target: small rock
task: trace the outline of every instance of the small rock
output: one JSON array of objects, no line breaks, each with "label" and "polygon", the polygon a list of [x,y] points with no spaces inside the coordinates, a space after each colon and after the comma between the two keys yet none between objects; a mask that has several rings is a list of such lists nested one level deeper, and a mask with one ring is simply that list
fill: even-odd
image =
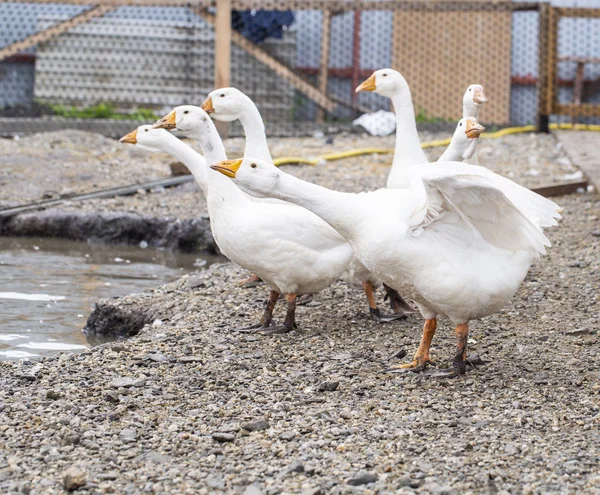
[{"label": "small rock", "polygon": [[262,489],[258,484],[254,484],[247,486],[243,493],[243,495],[264,495],[265,492]]},{"label": "small rock", "polygon": [[397,488],[409,487],[412,488],[417,488],[421,485],[422,481],[418,480],[414,480],[410,478],[401,478],[398,482]]},{"label": "small rock", "polygon": [[317,390],[321,392],[330,391],[334,391],[338,389],[339,383],[338,381],[324,381],[319,384]]},{"label": "small rock", "polygon": [[581,328],[583,329],[578,329],[570,330],[565,332],[566,335],[574,336],[583,335],[588,335],[593,334],[592,330],[588,328]]},{"label": "small rock", "polygon": [[137,438],[137,432],[133,429],[129,428],[125,428],[119,433],[119,437],[123,440],[129,442],[134,442]]},{"label": "small rock", "polygon": [[119,398],[117,393],[113,391],[109,391],[104,394],[104,399],[109,402],[112,403],[117,403],[119,402]]},{"label": "small rock", "polygon": [[245,430],[250,432],[257,431],[265,430],[269,428],[269,424],[267,421],[263,420],[258,420],[256,421],[248,422],[241,425],[241,428]]},{"label": "small rock", "polygon": [[105,481],[103,480],[109,481],[116,480],[118,477],[118,473],[114,471],[109,471],[111,472],[101,473],[97,475],[98,480]]},{"label": "small rock", "polygon": [[112,380],[109,385],[114,388],[118,388],[122,387],[126,388],[134,386],[135,381],[136,380],[130,377],[120,377]]},{"label": "small rock", "polygon": [[86,477],[85,472],[80,469],[76,467],[70,467],[64,472],[63,477],[63,485],[67,491],[73,491],[78,489],[82,487],[86,484]]},{"label": "small rock", "polygon": [[144,358],[153,362],[161,363],[170,361],[168,357],[161,353],[153,353],[151,354],[147,354]]},{"label": "small rock", "polygon": [[225,486],[225,481],[223,477],[216,475],[209,475],[205,480],[206,485],[211,488],[223,490]]},{"label": "small rock", "polygon": [[339,412],[341,413],[339,414],[342,419],[351,419],[352,417],[353,416],[351,411],[346,409],[343,410]]},{"label": "small rock", "polygon": [[294,461],[287,467],[281,472],[281,476],[283,477],[291,473],[304,473],[305,469],[303,464],[301,461],[297,460],[295,461]]},{"label": "small rock", "polygon": [[46,393],[46,398],[52,400],[56,400],[60,398],[60,394],[56,391],[52,390],[48,390]]},{"label": "small rock", "polygon": [[347,480],[347,484],[354,486],[359,486],[368,484],[376,482],[378,478],[376,474],[364,472],[361,472]]},{"label": "small rock", "polygon": [[212,437],[215,441],[223,443],[229,442],[233,442],[235,439],[235,435],[231,433],[227,433],[217,432],[212,434]]},{"label": "small rock", "polygon": [[286,431],[288,432],[283,432],[279,437],[281,440],[286,441],[290,441],[294,439],[296,435],[295,433],[291,431]]}]

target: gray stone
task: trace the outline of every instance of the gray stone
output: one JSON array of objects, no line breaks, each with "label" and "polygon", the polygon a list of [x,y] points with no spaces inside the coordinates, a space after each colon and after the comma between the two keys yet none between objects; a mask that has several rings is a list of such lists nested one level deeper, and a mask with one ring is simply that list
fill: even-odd
[{"label": "gray stone", "polygon": [[317,390],[321,392],[328,391],[334,391],[338,389],[339,383],[338,381],[324,381],[319,384]]},{"label": "gray stone", "polygon": [[86,476],[85,472],[81,469],[73,466],[67,469],[63,474],[63,484],[64,488],[68,491],[74,491],[82,487],[86,484]]},{"label": "gray stone", "polygon": [[354,486],[364,485],[376,482],[378,478],[376,474],[365,472],[360,472],[355,475],[347,480],[347,484]]},{"label": "gray stone", "polygon": [[223,443],[229,442],[233,442],[235,439],[235,434],[229,433],[217,432],[212,434],[213,441],[214,440]]},{"label": "gray stone", "polygon": [[241,425],[241,428],[250,432],[257,431],[265,430],[269,428],[269,423],[265,420],[258,420],[256,421],[248,422]]}]

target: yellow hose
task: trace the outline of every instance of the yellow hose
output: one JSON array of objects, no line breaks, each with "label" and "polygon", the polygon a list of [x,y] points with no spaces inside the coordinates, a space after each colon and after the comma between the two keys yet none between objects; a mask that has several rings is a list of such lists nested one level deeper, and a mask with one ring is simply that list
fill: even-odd
[{"label": "yellow hose", "polygon": [[[322,161],[332,161],[347,158],[371,154],[393,154],[395,149],[379,148],[362,148],[341,152],[326,154],[313,159],[309,159],[297,157],[282,157],[274,160],[274,164],[278,166],[286,164],[301,164],[316,165]],[[537,128],[533,125],[528,125],[526,126],[505,128],[492,133],[484,133],[479,137],[487,139],[492,139],[514,134],[532,132]],[[576,124],[562,123],[564,124],[549,124],[550,130],[573,130],[600,131],[600,125]],[[445,146],[449,145],[451,138],[421,143],[422,149]]]}]

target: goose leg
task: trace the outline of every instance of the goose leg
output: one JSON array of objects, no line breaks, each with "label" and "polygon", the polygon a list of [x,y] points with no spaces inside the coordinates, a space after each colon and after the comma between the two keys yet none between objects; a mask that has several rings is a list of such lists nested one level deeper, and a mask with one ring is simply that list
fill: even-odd
[{"label": "goose leg", "polygon": [[249,278],[245,279],[239,281],[239,285],[245,288],[252,288],[257,286],[263,283],[262,279],[255,274],[251,274]]},{"label": "goose leg", "polygon": [[260,329],[259,332],[265,334],[273,334],[286,333],[291,331],[298,327],[295,322],[295,314],[297,295],[295,294],[286,294],[285,298],[287,302],[287,310],[285,319],[283,325],[276,326],[264,329]]},{"label": "goose leg", "polygon": [[383,286],[386,294],[383,301],[387,301],[389,298],[390,305],[393,311],[398,314],[407,313],[415,313],[416,309],[409,304],[396,290],[390,287],[384,283]]},{"label": "goose leg", "polygon": [[393,366],[390,370],[402,369],[406,370],[410,369],[411,371],[418,372],[425,370],[428,364],[436,365],[431,359],[429,353],[431,343],[437,327],[437,322],[436,317],[425,321],[422,337],[418,348],[411,363]]},{"label": "goose leg", "polygon": [[400,314],[386,315],[382,314],[377,306],[374,295],[374,289],[373,284],[369,281],[363,281],[363,288],[367,298],[370,310],[370,315],[372,320],[381,323],[385,323],[400,319],[406,318],[405,314]]},{"label": "goose leg", "polygon": [[435,375],[444,378],[454,378],[466,373],[467,357],[468,325],[468,323],[458,324],[455,330],[457,338],[457,352],[453,359],[452,370],[444,373],[440,373]]},{"label": "goose leg", "polygon": [[272,323],[272,317],[275,306],[280,294],[276,290],[271,290],[269,297],[266,303],[263,315],[259,323],[244,328],[236,329],[236,331],[241,332],[249,333],[264,329],[271,327]]}]

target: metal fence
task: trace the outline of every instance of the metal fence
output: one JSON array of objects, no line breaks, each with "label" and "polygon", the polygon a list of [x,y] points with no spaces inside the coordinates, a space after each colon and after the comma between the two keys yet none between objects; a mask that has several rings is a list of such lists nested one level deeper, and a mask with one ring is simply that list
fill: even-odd
[{"label": "metal fence", "polygon": [[[600,7],[600,0],[567,0],[548,2],[425,0],[148,0],[107,0],[91,6],[82,0],[64,0],[60,4],[40,0],[30,3],[0,1],[0,135],[72,127],[118,136],[138,121],[150,121],[177,104],[200,104],[217,83],[227,83],[243,90],[257,102],[271,135],[310,134],[319,129],[330,131],[350,128],[353,119],[367,111],[391,108],[388,100],[375,94],[355,93],[354,88],[376,69],[391,66],[403,72],[411,87],[418,122],[422,125],[446,124],[460,118],[462,93],[470,83],[484,84],[489,101],[480,116],[485,125],[518,125],[563,120],[594,124],[600,115],[600,10],[586,7]],[[576,5],[576,16],[567,8]]]}]

